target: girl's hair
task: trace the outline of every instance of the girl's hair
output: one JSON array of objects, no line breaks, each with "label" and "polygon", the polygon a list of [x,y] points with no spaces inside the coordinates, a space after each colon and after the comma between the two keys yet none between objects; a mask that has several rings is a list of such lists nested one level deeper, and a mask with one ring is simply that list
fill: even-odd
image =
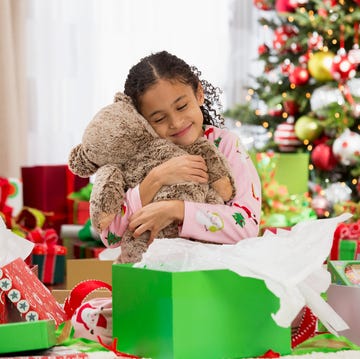
[{"label": "girl's hair", "polygon": [[132,100],[138,111],[140,106],[140,97],[152,86],[160,79],[171,80],[176,80],[192,87],[195,94],[197,90],[200,82],[204,92],[204,104],[200,107],[204,118],[204,124],[213,125],[219,127],[223,127],[224,123],[224,119],[218,111],[222,109],[219,96],[221,92],[219,88],[215,87],[204,79],[200,80],[201,73],[195,66],[190,66],[183,60],[165,51],[161,51],[150,55],[141,59],[140,62],[133,66],[130,70],[125,83],[124,91]]}]

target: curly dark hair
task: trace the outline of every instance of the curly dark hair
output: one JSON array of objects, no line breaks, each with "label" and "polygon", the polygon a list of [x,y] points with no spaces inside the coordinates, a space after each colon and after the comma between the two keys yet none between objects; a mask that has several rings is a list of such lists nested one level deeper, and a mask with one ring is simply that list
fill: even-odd
[{"label": "curly dark hair", "polygon": [[204,104],[200,107],[204,118],[204,124],[220,127],[224,127],[224,119],[219,112],[222,108],[220,100],[221,89],[214,86],[204,79],[200,79],[201,73],[195,66],[190,66],[184,61],[176,56],[171,54],[166,51],[161,51],[150,55],[141,59],[138,63],[131,68],[129,72],[125,83],[124,90],[125,94],[131,98],[138,111],[140,106],[139,101],[141,96],[145,93],[147,89],[156,84],[159,79],[173,80],[177,80],[192,87],[195,94],[197,90],[200,82],[204,92]]}]

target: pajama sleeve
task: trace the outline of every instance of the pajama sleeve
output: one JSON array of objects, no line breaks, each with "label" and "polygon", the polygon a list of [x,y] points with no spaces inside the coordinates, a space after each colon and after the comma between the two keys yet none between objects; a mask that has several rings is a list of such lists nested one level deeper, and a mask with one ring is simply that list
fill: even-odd
[{"label": "pajama sleeve", "polygon": [[226,130],[209,126],[205,132],[206,137],[215,144],[228,160],[235,181],[236,189],[235,197],[228,203],[221,205],[208,204],[191,202],[185,202],[185,207],[184,220],[179,232],[179,236],[181,237],[210,242],[228,244],[233,244],[245,238],[254,237],[258,236],[261,210],[261,186],[259,177],[252,160],[236,135]]},{"label": "pajama sleeve", "polygon": [[129,189],[126,193],[124,201],[122,205],[121,210],[115,217],[111,224],[100,234],[100,238],[106,247],[116,247],[120,246],[122,236],[127,228],[129,223],[129,219],[132,214],[136,211],[142,207],[139,190],[139,186]]}]

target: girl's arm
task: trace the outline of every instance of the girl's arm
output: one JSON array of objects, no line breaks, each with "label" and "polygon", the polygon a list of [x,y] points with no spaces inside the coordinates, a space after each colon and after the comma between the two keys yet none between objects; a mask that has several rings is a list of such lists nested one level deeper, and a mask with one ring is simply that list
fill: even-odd
[{"label": "girl's arm", "polygon": [[234,199],[225,205],[214,205],[191,202],[185,202],[184,218],[181,230],[178,236],[205,241],[228,244],[235,243],[242,239],[250,237],[254,237],[258,235],[261,210],[261,186],[258,174],[249,156],[236,135],[221,129],[208,127],[213,130],[205,132],[209,140],[217,144],[219,149],[227,158],[232,171],[236,187],[236,193]]},{"label": "girl's arm", "polygon": [[[206,183],[208,179],[207,169],[205,161],[201,156],[193,155],[186,155],[175,157],[152,169],[142,182],[133,189],[129,189],[126,193],[125,199],[120,212],[107,219],[109,224],[102,232],[100,236],[106,247],[116,247],[120,245],[121,238],[128,226],[132,215],[151,202],[158,191],[164,185],[169,185],[181,182],[192,181],[202,183]],[[153,226],[161,229],[178,218],[182,220],[184,211],[182,202],[178,201],[168,201],[173,203],[168,203],[156,213],[160,216],[153,222]],[[151,212],[151,207],[147,210]],[[159,230],[155,229],[156,233]],[[129,228],[133,230],[136,228]]]},{"label": "girl's arm", "polygon": [[100,237],[102,241],[106,247],[116,247],[120,246],[122,237],[125,231],[128,227],[129,219],[133,213],[142,207],[141,203],[139,190],[139,186],[134,187],[136,188],[129,189],[126,193],[124,201],[121,208],[121,211],[114,216],[114,218],[108,227],[101,232]]}]

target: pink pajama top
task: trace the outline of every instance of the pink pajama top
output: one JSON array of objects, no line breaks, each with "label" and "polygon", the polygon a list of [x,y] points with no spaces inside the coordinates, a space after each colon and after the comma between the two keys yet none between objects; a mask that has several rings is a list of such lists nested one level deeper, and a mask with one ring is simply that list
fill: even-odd
[{"label": "pink pajama top", "polygon": [[[233,244],[245,238],[258,236],[261,208],[261,186],[259,177],[251,159],[242,145],[238,136],[227,130],[207,125],[203,135],[210,141],[214,143],[227,159],[232,171],[236,187],[235,198],[223,205],[219,205],[191,202],[185,201],[184,221],[179,228],[179,237],[224,244]],[[128,226],[130,216],[136,211],[142,207],[139,191],[139,186],[128,190],[120,213],[118,213],[108,228],[101,233],[101,238],[106,247],[118,247],[121,243],[121,238]]]}]

